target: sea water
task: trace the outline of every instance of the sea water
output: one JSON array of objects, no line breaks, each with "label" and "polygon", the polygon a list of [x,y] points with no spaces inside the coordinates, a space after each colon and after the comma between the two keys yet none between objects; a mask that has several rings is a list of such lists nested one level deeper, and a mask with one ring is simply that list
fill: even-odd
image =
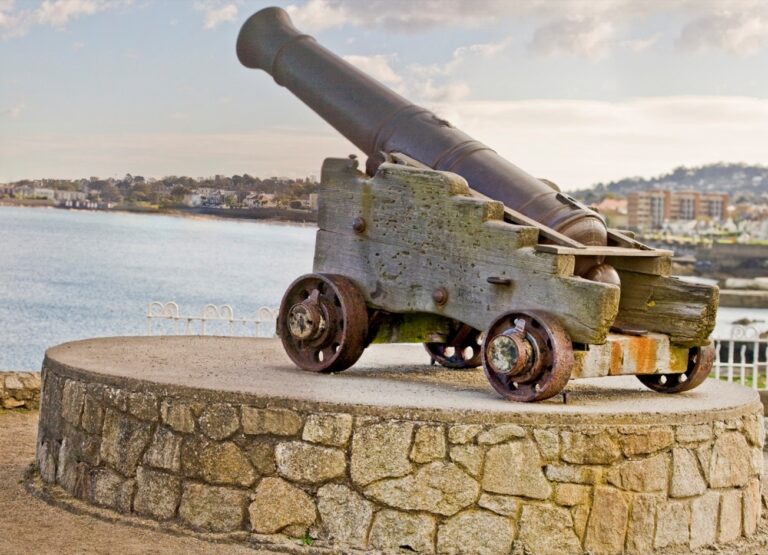
[{"label": "sea water", "polygon": [[35,370],[40,368],[46,348],[65,341],[89,337],[123,335],[142,335],[147,332],[146,307],[150,301],[176,301],[184,313],[199,314],[206,303],[232,305],[237,317],[255,317],[260,306],[277,307],[285,289],[293,279],[312,270],[315,228],[237,220],[209,219],[126,213],[32,208],[0,207],[0,369]]},{"label": "sea water", "polygon": [[[199,315],[205,304],[228,304],[234,308],[236,317],[254,318],[260,306],[277,307],[286,287],[297,277],[312,270],[315,228],[239,220],[209,219],[128,213],[31,208],[0,207],[0,369],[39,370],[46,348],[65,341],[102,336],[147,334],[146,308],[151,301],[176,301],[184,314]],[[768,310],[720,308],[716,336],[729,337],[732,322],[745,317],[755,321],[759,331],[768,330]]]}]

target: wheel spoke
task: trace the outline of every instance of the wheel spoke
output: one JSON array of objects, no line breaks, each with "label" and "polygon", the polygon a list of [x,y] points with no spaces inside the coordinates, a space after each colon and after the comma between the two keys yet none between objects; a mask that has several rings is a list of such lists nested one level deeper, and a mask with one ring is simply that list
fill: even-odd
[{"label": "wheel spoke", "polygon": [[424,346],[430,356],[431,360],[447,368],[458,369],[465,369],[477,367],[481,365],[480,352],[478,348],[478,339],[480,332],[471,328],[467,329],[460,329],[458,333],[452,338],[444,343],[425,343]]}]

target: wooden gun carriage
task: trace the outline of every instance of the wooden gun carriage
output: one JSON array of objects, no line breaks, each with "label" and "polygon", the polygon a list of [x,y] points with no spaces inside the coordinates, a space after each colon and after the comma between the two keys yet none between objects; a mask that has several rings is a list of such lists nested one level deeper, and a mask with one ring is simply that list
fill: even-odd
[{"label": "wooden gun carriage", "polygon": [[280,306],[277,329],[289,357],[303,370],[335,373],[353,365],[371,342],[423,342],[433,361],[457,370],[482,365],[492,388],[508,399],[522,401],[546,400],[561,391],[569,379],[630,374],[655,391],[673,393],[693,389],[709,375],[715,354],[708,338],[714,326],[718,297],[717,287],[688,283],[670,276],[672,252],[648,248],[626,233],[607,229],[601,217],[547,182],[532,177],[422,108],[415,107],[296,31],[284,11],[271,7],[252,16],[241,29],[237,54],[245,65],[267,70],[370,155],[365,173],[359,171],[356,158],[327,159],[323,165],[319,202],[319,220],[313,273],[300,277],[289,286]]}]

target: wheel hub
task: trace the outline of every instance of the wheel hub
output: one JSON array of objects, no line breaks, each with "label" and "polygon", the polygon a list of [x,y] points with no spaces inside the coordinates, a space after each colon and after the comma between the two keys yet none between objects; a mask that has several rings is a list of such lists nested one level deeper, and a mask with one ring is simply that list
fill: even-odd
[{"label": "wheel hub", "polygon": [[567,383],[574,363],[572,345],[568,335],[556,319],[548,314],[534,311],[504,313],[490,324],[482,349],[483,370],[492,387],[507,399],[526,402],[547,399],[560,392]]},{"label": "wheel hub", "polygon": [[315,339],[320,336],[326,327],[326,322],[319,304],[315,300],[308,299],[292,306],[289,312],[287,322],[290,333],[295,338],[302,341],[309,341]]},{"label": "wheel hub", "polygon": [[516,376],[526,370],[531,360],[533,350],[529,341],[520,335],[513,333],[503,333],[491,339],[488,348],[488,363],[493,371],[498,373],[512,376]]}]

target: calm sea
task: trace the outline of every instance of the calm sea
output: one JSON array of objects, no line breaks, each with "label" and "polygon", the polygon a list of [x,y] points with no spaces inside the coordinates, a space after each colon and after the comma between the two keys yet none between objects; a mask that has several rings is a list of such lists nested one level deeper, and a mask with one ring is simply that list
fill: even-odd
[{"label": "calm sea", "polygon": [[[45,348],[65,341],[100,336],[146,334],[146,312],[149,301],[176,301],[185,313],[199,313],[206,303],[232,305],[238,317],[253,317],[260,306],[277,306],[286,286],[298,275],[311,271],[315,228],[231,220],[197,219],[181,217],[28,208],[0,207],[0,369],[39,370]],[[716,334],[727,335],[732,321],[744,317],[761,320],[756,327],[768,330],[768,310],[720,309]]]},{"label": "calm sea", "polygon": [[299,275],[311,271],[315,228],[232,220],[196,219],[182,217],[27,208],[0,207],[0,369],[39,370],[46,347],[70,340],[98,336],[146,334],[146,305],[152,301],[176,301],[184,311],[199,314],[206,303],[230,304],[238,317],[254,317],[260,306],[277,306],[286,287]]}]

